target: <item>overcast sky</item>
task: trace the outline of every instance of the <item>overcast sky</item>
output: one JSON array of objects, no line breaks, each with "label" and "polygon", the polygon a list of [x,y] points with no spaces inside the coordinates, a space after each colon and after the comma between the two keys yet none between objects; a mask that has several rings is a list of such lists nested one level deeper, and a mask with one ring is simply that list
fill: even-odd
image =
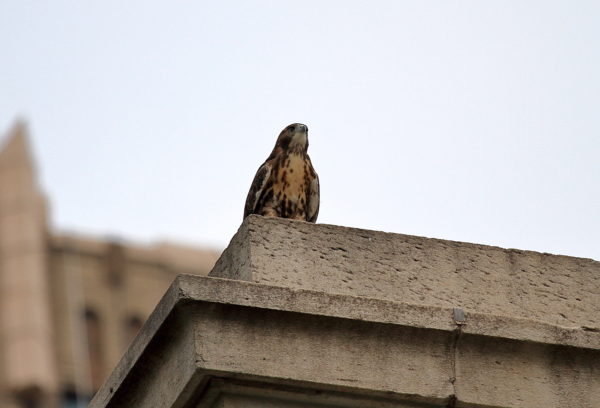
[{"label": "overcast sky", "polygon": [[319,222],[600,259],[600,2],[596,1],[186,1],[64,1],[0,0],[0,130],[4,134],[17,116],[28,120],[41,182],[51,201],[55,228],[149,242],[162,239],[224,247],[241,223],[245,198],[256,169],[269,154],[280,130],[292,121],[308,124],[311,158],[321,180],[321,209]]}]

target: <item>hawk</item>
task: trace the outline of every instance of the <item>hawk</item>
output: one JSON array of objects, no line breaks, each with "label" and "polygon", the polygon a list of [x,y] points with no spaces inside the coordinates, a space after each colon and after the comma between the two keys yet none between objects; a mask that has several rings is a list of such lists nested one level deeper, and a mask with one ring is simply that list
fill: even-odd
[{"label": "hawk", "polygon": [[274,148],[270,155],[257,171],[247,196],[244,211],[244,219],[251,214],[287,218],[312,222],[316,222],[319,210],[320,194],[319,180],[307,153],[308,145],[308,129],[306,125],[298,123],[294,123],[283,129],[278,137]]}]

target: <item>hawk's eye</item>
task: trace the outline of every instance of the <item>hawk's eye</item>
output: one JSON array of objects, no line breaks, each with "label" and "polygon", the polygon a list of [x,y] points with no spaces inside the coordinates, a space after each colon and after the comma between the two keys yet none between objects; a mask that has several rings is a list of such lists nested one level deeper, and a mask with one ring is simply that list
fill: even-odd
[{"label": "hawk's eye", "polygon": [[290,131],[294,132],[293,131],[295,130],[295,126],[290,126],[289,130],[290,128]]}]

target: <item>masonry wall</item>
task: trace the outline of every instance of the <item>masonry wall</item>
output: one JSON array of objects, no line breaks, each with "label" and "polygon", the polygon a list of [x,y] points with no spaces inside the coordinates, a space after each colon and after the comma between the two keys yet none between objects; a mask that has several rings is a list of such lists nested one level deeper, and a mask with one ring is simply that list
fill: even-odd
[{"label": "masonry wall", "polygon": [[276,408],[326,407],[421,408],[425,407],[520,408],[597,408],[600,395],[600,262],[591,260],[418,237],[257,216],[248,216],[208,277],[179,276],[91,404],[91,408],[144,407],[200,408],[265,406]]}]

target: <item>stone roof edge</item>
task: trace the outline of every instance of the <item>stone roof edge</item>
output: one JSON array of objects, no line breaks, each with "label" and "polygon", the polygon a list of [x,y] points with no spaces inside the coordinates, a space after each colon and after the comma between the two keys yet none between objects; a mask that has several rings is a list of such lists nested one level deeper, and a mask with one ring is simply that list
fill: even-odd
[{"label": "stone roof edge", "polygon": [[[462,333],[540,343],[594,349],[600,349],[600,328],[588,327],[565,327],[527,319],[463,311],[458,304],[453,308],[413,304],[342,294],[335,294],[317,291],[273,286],[220,278],[185,275],[179,275],[178,280],[184,297],[190,300],[203,301],[318,315],[408,326],[418,328],[451,331],[460,326]],[[464,314],[464,320],[456,320],[456,312]]]},{"label": "stone roof edge", "polygon": [[89,407],[101,407],[106,405],[132,368],[138,361],[157,332],[180,303],[206,302],[283,311],[385,324],[392,324],[429,330],[456,331],[466,334],[500,338],[517,341],[566,346],[587,349],[600,350],[600,329],[583,327],[562,327],[531,320],[462,311],[459,307],[451,309],[442,307],[410,304],[370,298],[272,286],[236,280],[192,275],[179,275],[167,291],[152,314],[114,370],[91,402]]}]

